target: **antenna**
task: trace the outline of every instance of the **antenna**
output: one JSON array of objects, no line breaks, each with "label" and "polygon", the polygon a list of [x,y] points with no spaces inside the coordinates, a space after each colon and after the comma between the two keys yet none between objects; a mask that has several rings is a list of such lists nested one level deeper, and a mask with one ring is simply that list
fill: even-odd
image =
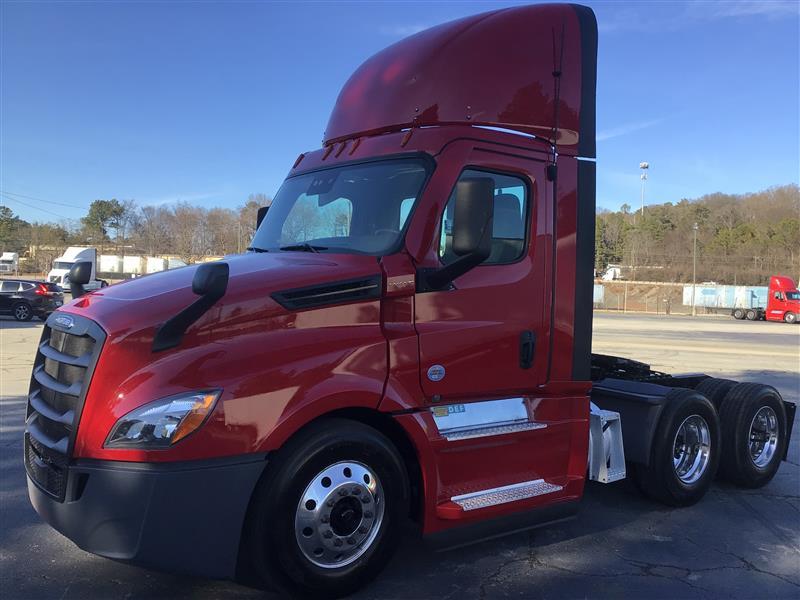
[{"label": "antenna", "polygon": [[556,45],[556,32],[554,28],[552,32],[553,66],[552,75],[554,79],[554,107],[553,124],[551,148],[552,150],[551,163],[547,168],[547,175],[549,180],[554,181],[556,177],[556,163],[558,154],[557,149],[557,143],[559,131],[559,111],[561,79],[563,63],[565,30],[565,25],[562,21],[562,26],[560,42],[560,47],[557,54]]}]

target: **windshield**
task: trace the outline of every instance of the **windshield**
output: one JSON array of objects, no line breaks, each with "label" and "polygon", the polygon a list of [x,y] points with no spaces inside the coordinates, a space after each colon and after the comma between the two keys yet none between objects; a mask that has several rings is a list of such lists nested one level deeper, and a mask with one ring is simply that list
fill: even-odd
[{"label": "windshield", "polygon": [[800,291],[791,291],[786,293],[786,296],[788,300],[800,300]]},{"label": "windshield", "polygon": [[399,242],[411,211],[420,193],[427,174],[424,163],[421,159],[414,158],[352,165],[314,172],[287,179],[276,195],[264,220],[256,232],[251,246],[253,250],[357,253],[378,256],[392,252]]},{"label": "windshield", "polygon": [[55,261],[54,264],[53,268],[56,269],[68,270],[73,266],[73,262],[65,262]]}]

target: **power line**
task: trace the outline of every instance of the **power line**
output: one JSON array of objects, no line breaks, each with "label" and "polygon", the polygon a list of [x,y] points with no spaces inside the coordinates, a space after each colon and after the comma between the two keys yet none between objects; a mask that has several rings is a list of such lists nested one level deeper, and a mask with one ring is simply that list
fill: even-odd
[{"label": "power line", "polygon": [[20,197],[28,199],[62,206],[87,210],[88,208],[86,207],[60,202],[49,200],[47,200],[40,198],[3,190],[2,193],[14,197]]},{"label": "power line", "polygon": [[16,202],[24,206],[31,208],[65,219],[71,219],[71,217],[67,217],[63,215],[55,213],[48,209],[46,209],[27,203],[16,198],[11,197],[5,195],[5,191],[1,195],[7,201]]}]

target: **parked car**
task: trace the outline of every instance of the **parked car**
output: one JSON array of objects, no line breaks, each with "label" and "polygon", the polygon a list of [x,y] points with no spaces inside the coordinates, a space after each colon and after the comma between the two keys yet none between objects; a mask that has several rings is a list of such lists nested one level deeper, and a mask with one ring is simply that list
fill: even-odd
[{"label": "parked car", "polygon": [[12,315],[17,321],[28,321],[35,315],[44,321],[50,313],[62,306],[64,298],[62,290],[57,284],[30,280],[9,279],[0,282],[0,314]]}]

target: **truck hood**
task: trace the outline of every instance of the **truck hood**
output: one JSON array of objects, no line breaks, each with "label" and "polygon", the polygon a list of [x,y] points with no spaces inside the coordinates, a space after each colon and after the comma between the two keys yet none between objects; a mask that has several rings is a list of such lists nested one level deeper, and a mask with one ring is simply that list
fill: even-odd
[{"label": "truck hood", "polygon": [[[272,253],[250,253],[225,259],[229,266],[230,274],[225,296],[191,327],[186,342],[191,344],[189,337],[200,336],[205,338],[220,326],[229,327],[237,322],[251,322],[289,313],[270,297],[272,293],[306,286],[380,274],[380,266],[375,257],[359,255],[278,252]],[[109,335],[115,337],[133,335],[152,338],[156,327],[179,312],[199,298],[192,291],[192,280],[197,269],[196,265],[157,273],[123,282],[86,295],[66,305],[62,310],[90,318],[100,324]]]}]

